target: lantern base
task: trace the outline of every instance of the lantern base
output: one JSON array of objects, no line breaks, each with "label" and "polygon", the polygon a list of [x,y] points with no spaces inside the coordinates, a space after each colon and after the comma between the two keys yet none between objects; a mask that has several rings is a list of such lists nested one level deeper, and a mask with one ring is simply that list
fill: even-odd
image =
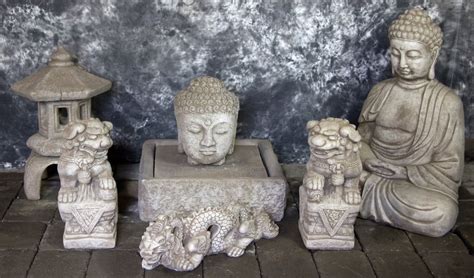
[{"label": "lantern base", "polygon": [[59,157],[55,157],[43,156],[36,153],[32,151],[26,163],[24,177],[24,188],[27,199],[32,200],[40,200],[40,195],[41,183],[42,175],[48,166],[55,164],[58,164]]}]

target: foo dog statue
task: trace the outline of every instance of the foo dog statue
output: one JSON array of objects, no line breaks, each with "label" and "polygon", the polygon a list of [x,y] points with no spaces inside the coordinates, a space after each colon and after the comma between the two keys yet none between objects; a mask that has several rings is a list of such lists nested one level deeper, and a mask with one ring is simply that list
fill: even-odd
[{"label": "foo dog statue", "polygon": [[117,215],[117,191],[110,164],[107,159],[107,152],[113,143],[109,135],[113,125],[109,122],[103,122],[94,118],[70,123],[64,130],[64,137],[67,141],[64,149],[59,159],[58,170],[61,186],[58,196],[58,206],[61,217],[65,224],[63,242],[65,248],[88,248],[92,249],[111,248],[115,247]]},{"label": "foo dog statue", "polygon": [[272,221],[267,213],[253,209],[249,209],[236,205],[231,205],[224,208],[206,208],[187,214],[160,215],[155,222],[150,223],[142,237],[140,245],[140,254],[143,258],[142,267],[149,270],[161,265],[167,268],[179,271],[190,271],[198,267],[205,255],[220,253],[225,253],[231,257],[238,257],[242,255],[249,244],[253,241],[262,238],[275,238],[278,234],[278,226]]},{"label": "foo dog statue", "polygon": [[353,225],[357,216],[361,199],[359,188],[359,178],[362,172],[362,166],[358,151],[359,152],[361,137],[353,125],[346,120],[334,118],[329,118],[319,121],[309,121],[307,125],[309,136],[308,141],[311,153],[303,183],[299,190],[300,198],[300,208],[299,229],[305,245],[308,249],[335,250],[353,249],[354,245],[354,234]]}]

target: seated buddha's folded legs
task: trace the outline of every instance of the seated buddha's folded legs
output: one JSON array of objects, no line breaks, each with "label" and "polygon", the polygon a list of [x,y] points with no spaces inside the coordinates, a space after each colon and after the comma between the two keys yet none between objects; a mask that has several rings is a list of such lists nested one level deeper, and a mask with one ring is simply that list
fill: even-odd
[{"label": "seated buddha's folded legs", "polygon": [[370,219],[378,222],[382,222],[401,229],[433,237],[440,237],[447,233],[453,227],[457,217],[458,211],[458,207],[454,200],[440,193],[420,188],[407,181],[401,180],[391,180],[372,175],[365,181],[360,213],[363,218]]}]

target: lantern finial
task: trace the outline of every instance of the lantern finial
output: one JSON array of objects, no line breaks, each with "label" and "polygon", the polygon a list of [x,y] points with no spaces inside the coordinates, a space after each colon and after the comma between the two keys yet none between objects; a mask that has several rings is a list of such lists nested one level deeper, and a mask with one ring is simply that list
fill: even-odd
[{"label": "lantern finial", "polygon": [[64,47],[60,46],[54,51],[54,52],[51,57],[51,59],[48,65],[51,66],[63,67],[70,66],[74,65],[74,58]]}]

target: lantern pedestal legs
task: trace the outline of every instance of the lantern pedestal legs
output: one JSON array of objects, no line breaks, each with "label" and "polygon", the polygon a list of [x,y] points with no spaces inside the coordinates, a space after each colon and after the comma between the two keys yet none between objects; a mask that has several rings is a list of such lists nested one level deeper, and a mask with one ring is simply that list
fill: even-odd
[{"label": "lantern pedestal legs", "polygon": [[47,167],[54,164],[58,164],[59,157],[50,157],[42,156],[33,151],[32,151],[26,163],[25,169],[24,180],[24,188],[27,199],[32,200],[39,200],[40,196],[41,182],[42,176]]}]

